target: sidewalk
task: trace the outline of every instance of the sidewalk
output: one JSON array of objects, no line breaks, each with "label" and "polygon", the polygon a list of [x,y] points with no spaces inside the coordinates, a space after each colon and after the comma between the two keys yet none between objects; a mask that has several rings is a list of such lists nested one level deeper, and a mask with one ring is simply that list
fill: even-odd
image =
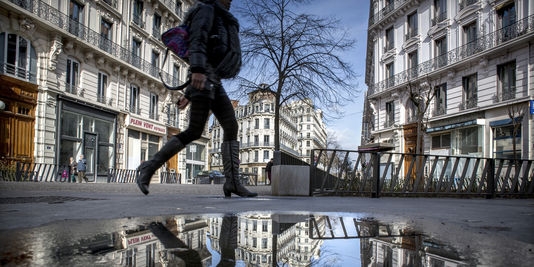
[{"label": "sidewalk", "polygon": [[65,220],[96,220],[188,214],[209,214],[240,213],[271,214],[275,213],[292,214],[331,214],[338,215],[349,214],[363,218],[371,217],[384,222],[407,223],[416,228],[420,228],[430,235],[453,244],[483,247],[490,253],[497,251],[505,255],[521,257],[519,262],[528,262],[534,260],[534,199],[467,199],[445,198],[378,198],[346,197],[285,197],[271,196],[269,186],[249,186],[248,189],[260,193],[257,198],[244,198],[234,197],[227,199],[223,198],[222,185],[200,185],[156,184],[150,185],[150,194],[146,196],[141,193],[135,184],[74,184],[54,183],[0,182],[0,232],[11,229],[30,228]]}]

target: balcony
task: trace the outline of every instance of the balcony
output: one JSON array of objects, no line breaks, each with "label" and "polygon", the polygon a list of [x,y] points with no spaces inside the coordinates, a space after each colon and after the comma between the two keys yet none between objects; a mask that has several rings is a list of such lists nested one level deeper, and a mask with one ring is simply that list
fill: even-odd
[{"label": "balcony", "polygon": [[476,97],[472,97],[467,99],[466,99],[461,103],[460,104],[459,109],[461,110],[465,110],[475,108],[477,107],[477,99]]},{"label": "balcony", "polygon": [[[130,49],[125,48],[104,37],[99,33],[91,29],[80,23],[70,19],[68,15],[62,13],[58,10],[42,1],[32,0],[10,0],[10,2],[25,9],[29,12],[39,17],[43,20],[56,25],[60,29],[76,37],[81,42],[87,45],[91,45],[101,49],[101,51],[125,62],[137,68],[141,73],[156,73],[153,76],[157,77],[158,72],[162,71],[162,75],[167,81],[173,81],[172,84],[174,86],[176,80],[173,76],[159,69],[155,72],[151,69],[155,68],[151,63],[133,54]],[[173,1],[163,1],[168,2],[176,3]],[[141,23],[140,18],[139,19],[138,23]]]},{"label": "balcony", "polygon": [[410,0],[396,0],[391,4],[386,4],[384,7],[369,18],[369,26],[373,25],[377,23],[388,16],[395,13],[393,11],[397,10],[398,9],[403,5],[408,2],[410,2]]},{"label": "balcony", "polygon": [[22,67],[19,67],[13,64],[8,63],[4,62],[0,62],[0,74],[6,74],[28,81],[34,83],[36,83],[36,75],[37,75],[35,70],[31,70],[29,72],[26,66]]},{"label": "balcony", "polygon": [[418,65],[418,70],[417,74],[414,78],[412,70],[406,70],[386,79],[369,86],[368,94],[371,98],[374,94],[383,93],[392,87],[401,85],[407,82],[411,79],[422,77],[430,73],[465,60],[478,57],[482,53],[494,48],[502,46],[519,38],[534,33],[534,15],[530,16],[516,22],[516,23],[488,34],[484,35],[473,41],[422,63]]},{"label": "balcony", "polygon": [[503,90],[502,90],[493,96],[494,103],[497,103],[509,100],[515,99],[516,97],[516,87],[514,86],[512,86]]}]

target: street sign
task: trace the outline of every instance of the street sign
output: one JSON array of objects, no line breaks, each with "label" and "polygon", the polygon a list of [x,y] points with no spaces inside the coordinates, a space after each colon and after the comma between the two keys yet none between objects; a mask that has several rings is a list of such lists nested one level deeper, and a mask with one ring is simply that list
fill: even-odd
[{"label": "street sign", "polygon": [[534,115],[534,100],[530,100],[530,114],[533,115]]}]

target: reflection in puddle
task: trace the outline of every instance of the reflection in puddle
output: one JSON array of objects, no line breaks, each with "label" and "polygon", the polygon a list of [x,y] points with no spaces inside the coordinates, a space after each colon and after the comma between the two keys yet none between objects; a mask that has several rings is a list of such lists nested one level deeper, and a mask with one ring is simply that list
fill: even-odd
[{"label": "reflection in puddle", "polygon": [[1,232],[0,261],[2,266],[187,266],[464,266],[476,264],[468,259],[463,259],[452,249],[415,231],[405,224],[387,225],[371,218],[360,218],[347,215],[302,215],[259,213],[230,214],[216,214],[201,216],[182,215],[152,218],[135,218],[100,221],[65,221],[37,228]]}]

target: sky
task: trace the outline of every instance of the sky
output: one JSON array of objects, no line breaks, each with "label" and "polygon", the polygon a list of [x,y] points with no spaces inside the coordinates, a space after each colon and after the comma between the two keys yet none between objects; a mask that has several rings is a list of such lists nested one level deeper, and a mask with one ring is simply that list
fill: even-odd
[{"label": "sky", "polygon": [[[366,86],[364,82],[365,74],[365,66],[366,44],[369,10],[369,0],[311,0],[310,3],[300,7],[302,8],[301,13],[311,14],[327,18],[334,18],[340,20],[340,26],[347,29],[352,39],[357,41],[352,51],[346,53],[346,61],[352,65],[353,69],[357,76],[355,89],[361,92],[354,101],[341,108],[344,114],[341,119],[326,121],[327,130],[329,135],[333,134],[341,149],[352,150],[356,150],[360,144],[361,138],[361,127],[364,97]],[[233,0],[232,5],[240,4],[238,2],[247,0]]]}]

